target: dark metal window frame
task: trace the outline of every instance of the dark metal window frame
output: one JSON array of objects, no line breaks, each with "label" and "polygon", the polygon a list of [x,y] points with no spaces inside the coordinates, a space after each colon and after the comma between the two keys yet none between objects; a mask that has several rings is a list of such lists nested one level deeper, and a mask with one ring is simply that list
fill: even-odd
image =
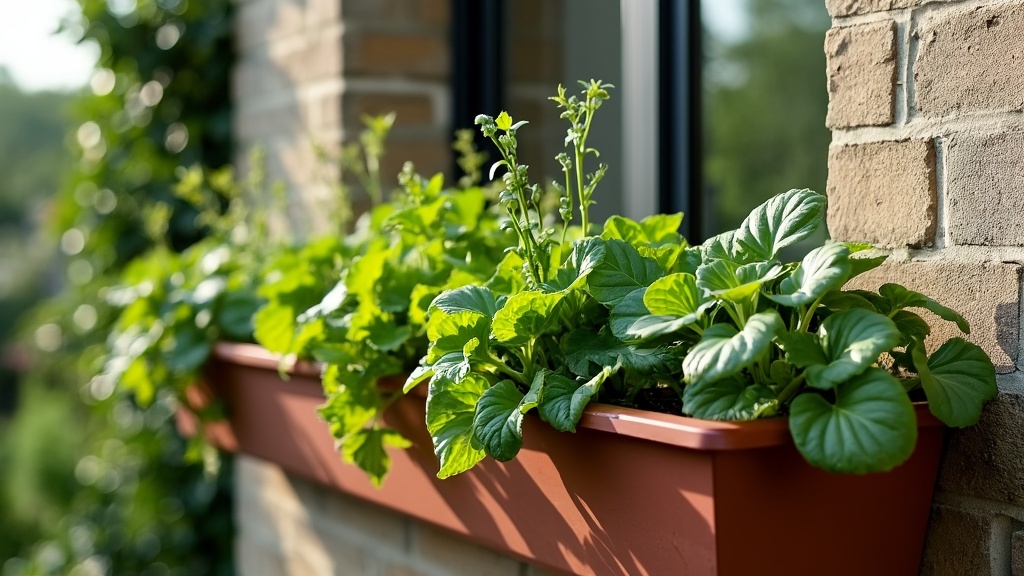
[{"label": "dark metal window frame", "polygon": [[[701,219],[702,212],[701,137],[701,34],[700,3],[696,0],[659,0],[658,60],[658,132],[656,136],[658,149],[658,209],[663,212],[685,212],[683,233],[690,239],[702,238]],[[505,102],[505,41],[504,20],[505,0],[452,0],[451,50],[453,66],[451,76],[453,129],[470,127],[477,112],[501,110]]]}]

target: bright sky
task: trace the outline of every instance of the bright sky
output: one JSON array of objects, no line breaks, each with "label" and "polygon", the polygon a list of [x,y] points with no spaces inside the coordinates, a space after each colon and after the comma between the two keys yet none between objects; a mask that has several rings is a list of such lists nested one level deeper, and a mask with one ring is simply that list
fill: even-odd
[{"label": "bright sky", "polygon": [[78,8],[73,0],[0,0],[0,65],[8,69],[18,86],[27,91],[73,89],[86,85],[99,51],[94,45],[77,45],[64,35],[54,35],[63,16]]},{"label": "bright sky", "polygon": [[[73,89],[86,85],[99,52],[94,45],[77,45],[65,35],[55,35],[60,19],[78,7],[74,0],[0,0],[0,66],[6,67],[20,87],[28,91]],[[723,39],[734,39],[743,35],[746,23],[744,19],[743,0],[703,0],[702,9],[705,23]]]}]

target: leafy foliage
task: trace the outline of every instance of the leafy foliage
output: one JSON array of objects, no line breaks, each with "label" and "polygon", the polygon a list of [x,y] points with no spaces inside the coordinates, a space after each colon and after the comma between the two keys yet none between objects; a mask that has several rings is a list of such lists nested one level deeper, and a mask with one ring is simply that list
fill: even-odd
[{"label": "leafy foliage", "polygon": [[[501,229],[502,217],[492,205],[489,192],[476,185],[472,178],[464,179],[460,188],[446,189],[441,174],[428,179],[418,175],[408,163],[399,178],[401,187],[388,202],[378,204],[356,222],[354,231],[340,240],[332,234],[294,251],[279,252],[270,262],[258,294],[266,301],[253,318],[257,342],[288,359],[309,358],[323,363],[325,400],[319,415],[329,424],[344,459],[364,469],[375,483],[382,482],[390,467],[384,446],[401,446],[408,442],[384,423],[383,414],[404,392],[379,386],[381,380],[407,373],[426,350],[428,332],[440,339],[473,327],[460,322],[460,311],[471,310],[493,314],[496,309],[493,297],[475,287],[487,283],[503,258],[502,250],[510,239]],[[356,165],[365,182],[379,181],[376,158],[382,153],[385,133],[376,120],[370,120],[361,142],[365,153]],[[441,291],[458,287],[436,303],[453,313],[451,322],[427,321],[427,309]],[[439,369],[458,371],[463,364],[464,342],[445,356]],[[463,139],[457,142],[470,173],[479,156]]]},{"label": "leafy foliage", "polygon": [[[464,471],[486,454],[503,461],[513,457],[522,445],[522,414],[536,408],[542,418],[561,431],[573,431],[587,403],[595,399],[632,406],[652,391],[675,390],[686,414],[706,419],[745,420],[788,414],[795,444],[811,464],[831,471],[861,473],[888,470],[908,458],[916,442],[916,422],[909,394],[922,389],[934,414],[949,425],[962,426],[977,421],[982,403],[996,394],[994,370],[983,350],[961,338],[952,340],[928,357],[922,341],[928,327],[909,309],[924,308],[968,331],[962,316],[929,298],[894,284],[883,285],[878,293],[842,290],[848,280],[885,260],[863,254],[868,246],[828,242],[812,250],[800,263],[779,261],[784,248],[812,238],[821,225],[826,198],[809,190],[789,190],[756,207],[739,227],[691,248],[677,233],[682,215],[653,217],[637,223],[615,215],[606,222],[600,236],[588,236],[587,226],[568,235],[570,214],[562,210],[563,230],[561,243],[533,197],[538,187],[527,182],[526,168],[517,164],[516,132],[525,125],[503,113],[496,118],[478,116],[483,133],[495,141],[503,157],[491,170],[505,169],[501,197],[520,242],[513,252],[523,262],[520,282],[513,278],[465,291],[461,288],[441,293],[428,311],[430,347],[409,386],[429,378],[427,423],[445,476]],[[585,133],[576,114],[583,100],[570,101],[561,87],[556,98],[570,123],[566,145],[578,146]],[[587,102],[598,92],[607,99],[606,87],[595,81],[582,83]],[[460,419],[440,408],[458,391]],[[518,275],[518,269],[498,266],[494,276]],[[579,209],[584,211],[593,189],[584,186]],[[562,207],[571,206],[568,184],[563,190]],[[587,181],[599,182],[602,167]],[[576,170],[586,155],[577,152]]]}]

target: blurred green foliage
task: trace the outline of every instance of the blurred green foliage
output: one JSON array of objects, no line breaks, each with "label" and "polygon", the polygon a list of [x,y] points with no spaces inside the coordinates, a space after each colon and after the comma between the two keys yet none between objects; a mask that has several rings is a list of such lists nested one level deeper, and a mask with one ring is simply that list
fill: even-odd
[{"label": "blurred green foliage", "polygon": [[826,89],[824,35],[831,22],[821,0],[746,0],[742,5],[747,29],[737,38],[722,38],[706,32],[704,75],[705,195],[707,206],[703,233],[708,236],[737,227],[750,209],[776,194],[792,188],[807,188],[825,193],[828,146],[832,136],[824,124],[828,99]]},{"label": "blurred green foliage", "polygon": [[[232,55],[230,3],[226,0],[139,0],[131,2],[80,0],[81,14],[68,19],[63,28],[98,44],[102,52],[89,90],[73,96],[70,124],[28,123],[50,152],[31,156],[50,168],[39,169],[7,147],[0,149],[7,187],[2,190],[2,219],[30,227],[30,216],[41,214],[66,265],[54,283],[64,285],[62,293],[36,309],[22,325],[22,342],[32,359],[31,370],[22,376],[19,410],[12,418],[0,417],[0,560],[1,574],[233,574],[229,460],[217,469],[211,461],[184,463],[187,444],[175,430],[171,395],[159,394],[145,408],[125,394],[99,387],[89,379],[101,369],[107,336],[116,317],[102,296],[126,264],[153,244],[144,222],[157,206],[166,206],[166,240],[172,250],[183,250],[207,234],[195,208],[173,193],[179,166],[221,167],[231,161],[228,81]],[[71,151],[71,172],[60,171],[62,147],[53,147],[54,139],[66,141]],[[57,198],[44,209],[34,206],[50,195],[63,179]],[[19,152],[35,140],[10,134]],[[56,105],[33,94],[31,107]],[[14,173],[29,180],[28,184],[7,176]]]}]

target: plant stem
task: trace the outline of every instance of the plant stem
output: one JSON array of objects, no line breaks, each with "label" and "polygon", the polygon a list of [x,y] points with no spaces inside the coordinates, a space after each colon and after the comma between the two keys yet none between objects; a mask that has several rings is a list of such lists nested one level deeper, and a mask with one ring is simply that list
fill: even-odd
[{"label": "plant stem", "polygon": [[506,375],[521,382],[526,382],[525,374],[514,370],[501,361],[488,354],[488,357],[477,360],[483,364],[489,366]]},{"label": "plant stem", "polygon": [[804,380],[804,374],[801,374],[796,377],[781,391],[777,397],[779,404],[783,405],[789,402],[792,398],[799,390]]}]

